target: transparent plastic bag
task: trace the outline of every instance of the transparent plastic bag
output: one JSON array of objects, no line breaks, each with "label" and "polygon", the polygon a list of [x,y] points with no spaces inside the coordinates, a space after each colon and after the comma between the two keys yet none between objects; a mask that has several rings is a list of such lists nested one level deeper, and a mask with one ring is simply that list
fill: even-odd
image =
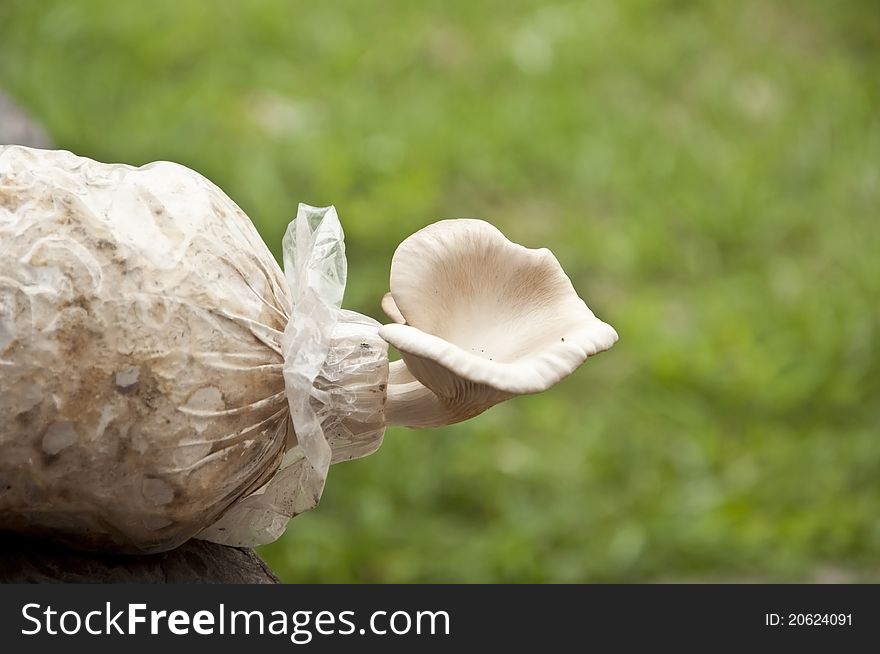
[{"label": "transparent plastic bag", "polygon": [[367,455],[380,446],[385,429],[383,391],[388,378],[387,344],[378,335],[379,323],[363,315],[340,309],[347,273],[342,230],[334,208],[317,208],[301,205],[296,219],[290,224],[283,243],[285,269],[295,308],[282,338],[285,383],[296,440],[289,445],[279,470],[265,485],[237,502],[220,520],[200,534],[199,538],[236,546],[268,543],[280,536],[290,518],[317,505],[330,464]]},{"label": "transparent plastic bag", "polygon": [[388,375],[387,346],[376,334],[377,322],[339,309],[346,280],[343,234],[334,210],[302,206],[285,239],[285,274],[280,269],[246,215],[221,190],[196,172],[174,163],[157,162],[139,168],[98,163],[66,152],[0,146],[0,528],[57,538],[81,547],[143,552],[169,550],[193,536],[235,545],[258,545],[278,538],[290,517],[317,505],[331,461],[362,455],[378,447],[384,431],[382,391]]}]

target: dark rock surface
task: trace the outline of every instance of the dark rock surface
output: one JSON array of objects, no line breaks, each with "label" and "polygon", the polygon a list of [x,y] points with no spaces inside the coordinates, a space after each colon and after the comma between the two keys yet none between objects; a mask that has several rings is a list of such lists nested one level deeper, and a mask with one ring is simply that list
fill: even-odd
[{"label": "dark rock surface", "polygon": [[251,550],[223,546],[203,541],[191,540],[175,550],[159,554],[140,556],[100,554],[76,551],[54,543],[34,540],[7,533],[0,533],[0,582],[5,583],[217,583],[270,584],[279,582],[267,565]]},{"label": "dark rock surface", "polygon": [[39,148],[52,148],[51,141],[43,129],[35,122],[0,89],[0,145],[16,144]]}]

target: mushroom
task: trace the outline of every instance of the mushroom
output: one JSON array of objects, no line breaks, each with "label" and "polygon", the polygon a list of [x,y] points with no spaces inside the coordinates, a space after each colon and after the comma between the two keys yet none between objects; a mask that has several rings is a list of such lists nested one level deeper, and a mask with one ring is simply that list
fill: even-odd
[{"label": "mushroom", "polygon": [[573,372],[590,356],[608,349],[619,339],[615,329],[597,318],[579,296],[554,256],[548,249],[530,249],[509,241],[496,227],[482,220],[458,219],[434,223],[404,240],[393,255],[390,280],[391,292],[383,298],[382,307],[393,323],[381,327],[378,334],[401,353],[402,359],[391,363],[385,411],[386,424],[414,427],[436,427],[466,420],[513,396],[543,392]]}]

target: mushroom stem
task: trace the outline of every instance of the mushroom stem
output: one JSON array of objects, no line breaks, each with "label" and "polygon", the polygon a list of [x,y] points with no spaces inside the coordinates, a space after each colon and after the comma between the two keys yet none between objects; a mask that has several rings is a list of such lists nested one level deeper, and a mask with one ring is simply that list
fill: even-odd
[{"label": "mushroom stem", "polygon": [[389,363],[389,376],[385,409],[385,420],[388,425],[406,426],[420,428],[445,424],[440,417],[444,412],[440,399],[431,391],[423,385],[411,374],[403,360],[398,360]]},{"label": "mushroom stem", "polygon": [[385,423],[390,426],[404,426],[416,428],[442,427],[466,420],[484,411],[488,406],[477,406],[461,399],[455,402],[445,400],[425,386],[413,376],[402,359],[390,363],[385,410]]},{"label": "mushroom stem", "polygon": [[400,359],[389,363],[389,384],[396,385],[404,384],[417,380],[408,369],[403,359]]},{"label": "mushroom stem", "polygon": [[397,384],[389,383],[385,408],[385,421],[388,426],[405,426],[415,428],[422,428],[443,426],[458,421],[451,419],[449,407],[444,403],[431,391],[417,381]]}]

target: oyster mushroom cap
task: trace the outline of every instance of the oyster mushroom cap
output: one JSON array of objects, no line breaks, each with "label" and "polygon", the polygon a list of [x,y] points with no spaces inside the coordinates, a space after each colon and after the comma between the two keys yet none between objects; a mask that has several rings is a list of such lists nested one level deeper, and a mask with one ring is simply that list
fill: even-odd
[{"label": "oyster mushroom cap", "polygon": [[445,220],[424,228],[401,243],[391,260],[391,293],[383,301],[383,308],[396,323],[380,327],[380,336],[399,350],[410,373],[447,404],[470,404],[477,413],[513,395],[542,392],[570,374],[590,356],[610,348],[619,337],[614,329],[597,318],[578,295],[555,257],[548,249],[530,249],[509,241],[498,229],[485,221],[470,219]]},{"label": "oyster mushroom cap", "polygon": [[400,312],[391,293],[389,292],[382,297],[381,306],[386,315],[395,323],[405,324],[406,320]]}]

